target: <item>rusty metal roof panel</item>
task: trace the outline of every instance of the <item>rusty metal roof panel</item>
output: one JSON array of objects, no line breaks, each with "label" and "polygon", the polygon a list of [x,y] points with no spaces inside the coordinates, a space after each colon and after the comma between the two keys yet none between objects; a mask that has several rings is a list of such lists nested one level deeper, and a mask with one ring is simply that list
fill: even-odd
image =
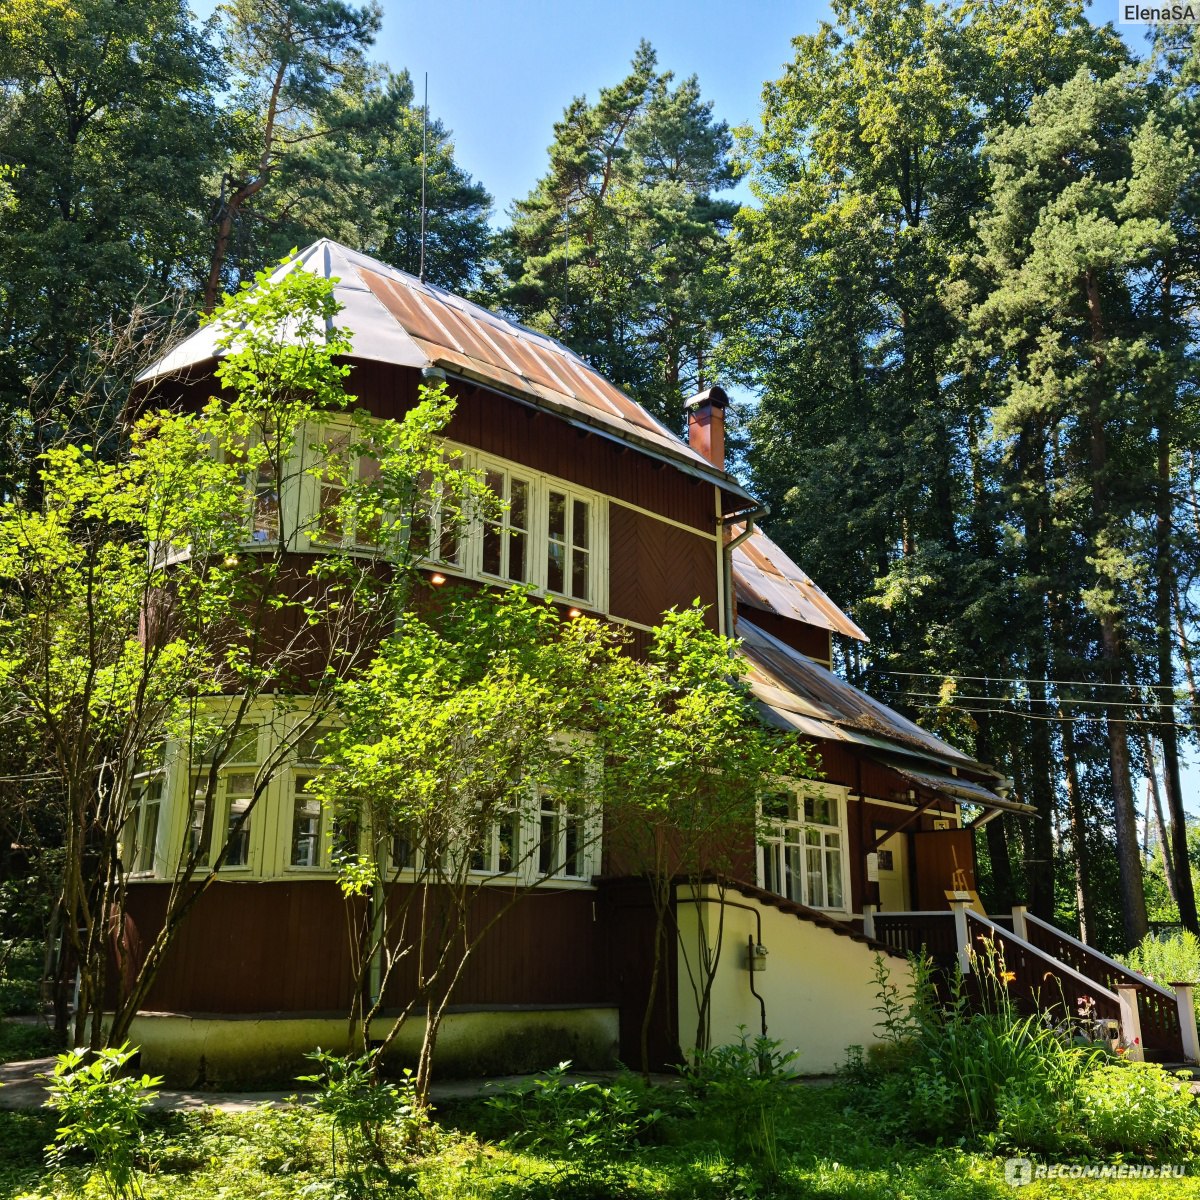
[{"label": "rusty metal roof panel", "polygon": [[853,742],[876,749],[928,758],[943,765],[995,776],[995,771],[979,763],[762,630],[741,616],[736,624],[742,651],[749,665],[747,679],[759,703],[774,711],[784,724],[815,736],[829,736],[828,732],[816,733],[814,728],[822,726],[836,731],[834,739]]},{"label": "rusty metal roof panel", "polygon": [[[442,366],[486,386],[515,395],[601,430],[607,435],[677,464],[681,469],[710,481],[740,505],[753,503],[749,494],[726,472],[719,470],[561,343],[544,334],[512,322],[469,301],[330,240],[321,239],[279,268],[272,280],[298,268],[335,280],[334,296],[343,306],[334,323],[351,331],[352,357],[413,367]],[[146,383],[212,360],[217,354],[218,331],[209,325],[190,336],[138,377]]]},{"label": "rusty metal roof panel", "polygon": [[[751,537],[734,549],[732,566],[736,597],[739,604],[773,613],[864,641],[869,640],[863,631],[845,614],[826,595],[787,554],[759,529],[755,529]],[[742,528],[734,526],[735,536]]]}]

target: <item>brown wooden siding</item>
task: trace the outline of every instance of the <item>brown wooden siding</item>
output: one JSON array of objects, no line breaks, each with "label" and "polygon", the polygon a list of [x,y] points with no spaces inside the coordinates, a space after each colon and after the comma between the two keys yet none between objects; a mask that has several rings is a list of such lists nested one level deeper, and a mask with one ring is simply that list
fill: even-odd
[{"label": "brown wooden siding", "polygon": [[[642,880],[620,880],[605,884],[600,890],[598,908],[604,915],[604,964],[619,1012],[619,1055],[621,1062],[632,1068],[641,1068],[641,1030],[649,996],[654,957],[655,912],[648,884]],[[673,911],[669,912],[661,948],[661,965],[649,1030],[649,1068],[670,1070],[682,1062],[678,1033],[676,984],[678,940]]]},{"label": "brown wooden siding", "polygon": [[708,607],[707,624],[716,629],[719,616],[716,609],[717,564],[715,543],[617,504],[609,507],[610,561],[609,611],[612,615],[627,618],[648,625],[657,624],[663,612],[672,607],[685,607],[695,598]]},{"label": "brown wooden siding", "polygon": [[[331,881],[217,882],[207,889],[183,924],[145,1004],[146,1011],[205,1013],[349,1012],[353,978],[345,902],[336,883]],[[138,883],[129,888],[127,931],[136,962],[162,923],[170,884]]]},{"label": "brown wooden siding", "polygon": [[[596,893],[589,890],[559,890],[541,887],[517,899],[479,942],[452,997],[453,1005],[611,1004],[612,992],[603,963],[603,940],[596,911]],[[472,936],[513,901],[509,889],[499,886],[476,889],[467,923]],[[385,995],[387,1006],[399,1006],[413,993],[416,980],[416,956],[407,955],[398,962]],[[400,905],[405,892],[401,886],[394,896]],[[409,914],[410,922],[417,918],[415,903]],[[436,921],[434,903],[429,910]]]},{"label": "brown wooden siding", "polygon": [[[354,984],[347,906],[334,881],[309,881],[217,882],[207,890],[183,925],[144,1007],[149,1011],[205,1013],[305,1012],[348,1013]],[[520,899],[483,938],[452,997],[454,1005],[611,1004],[613,992],[605,965],[605,942],[595,909],[596,893],[589,890],[559,891],[540,889]],[[135,968],[162,921],[169,884],[136,884],[131,886],[124,942],[132,956],[125,969]],[[480,888],[471,919],[477,924],[492,917],[508,897],[502,888]],[[389,1004],[396,1005],[412,990],[412,958],[402,959],[388,990]]]},{"label": "brown wooden siding", "polygon": [[[558,416],[485,389],[455,382],[449,385],[458,407],[445,434],[452,440],[559,477],[600,493],[615,497],[707,532],[715,529],[716,488],[676,468],[601,435],[570,426]],[[420,378],[417,370],[375,363],[355,362],[346,388],[357,396],[359,404],[377,417],[399,419],[416,401]]]}]

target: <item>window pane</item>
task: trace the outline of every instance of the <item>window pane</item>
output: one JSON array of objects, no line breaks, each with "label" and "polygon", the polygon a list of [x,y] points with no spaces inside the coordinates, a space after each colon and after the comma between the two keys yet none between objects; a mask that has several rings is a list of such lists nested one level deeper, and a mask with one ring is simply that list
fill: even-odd
[{"label": "window pane", "polygon": [[807,903],[814,907],[826,907],[825,903],[822,872],[822,854],[820,849],[809,846],[806,851],[806,858],[808,874],[808,896]]},{"label": "window pane", "polygon": [[841,855],[837,850],[831,850],[826,853],[826,877],[827,899],[828,906],[832,908],[841,908],[844,902],[842,886]]},{"label": "window pane", "polygon": [[243,727],[233,738],[224,761],[229,764],[250,764],[258,761],[258,726]]},{"label": "window pane", "polygon": [[540,833],[538,863],[539,874],[548,875],[556,865],[556,824],[555,815],[551,812],[542,812],[540,822]]},{"label": "window pane", "polygon": [[314,776],[298,774],[295,778],[291,862],[291,866],[312,867],[319,865],[321,804],[318,799],[307,791]]},{"label": "window pane", "polygon": [[249,799],[231,799],[229,804],[228,839],[229,846],[224,865],[228,867],[238,867],[247,865],[250,827],[249,818],[245,816],[249,805]]},{"label": "window pane", "polygon": [[509,561],[508,578],[516,582],[527,582],[526,565],[526,536],[524,532],[509,534]]},{"label": "window pane", "polygon": [[586,501],[573,500],[572,542],[575,547],[581,549],[586,549],[590,546],[589,513],[589,505]]},{"label": "window pane", "polygon": [[572,556],[572,576],[571,595],[585,601],[589,595],[589,556],[587,552],[575,549]]},{"label": "window pane", "polygon": [[512,529],[526,530],[528,526],[528,496],[529,484],[525,481],[513,478],[511,486],[510,505],[508,513],[508,524]]},{"label": "window pane", "polygon": [[[154,870],[155,852],[160,812],[160,803],[157,797],[147,802],[142,823],[136,868],[138,871],[149,872]],[[158,793],[161,794],[161,783],[157,783]]]},{"label": "window pane", "polygon": [[269,463],[265,463],[243,477],[243,483],[250,495],[251,541],[264,542],[277,539],[279,532],[279,506],[273,468]]},{"label": "window pane", "polygon": [[548,549],[547,580],[548,590],[560,593],[564,591],[565,564],[565,545],[559,542],[550,541]]},{"label": "window pane", "polygon": [[554,540],[566,541],[566,498],[563,494],[552,490],[549,494],[549,518],[548,527],[549,537]]},{"label": "window pane", "polygon": [[807,820],[817,824],[832,826],[837,826],[837,810],[836,801],[827,797],[805,797],[805,816]]},{"label": "window pane", "polygon": [[491,522],[485,524],[483,539],[483,554],[482,569],[484,573],[499,576],[501,572],[502,536],[499,526]]}]

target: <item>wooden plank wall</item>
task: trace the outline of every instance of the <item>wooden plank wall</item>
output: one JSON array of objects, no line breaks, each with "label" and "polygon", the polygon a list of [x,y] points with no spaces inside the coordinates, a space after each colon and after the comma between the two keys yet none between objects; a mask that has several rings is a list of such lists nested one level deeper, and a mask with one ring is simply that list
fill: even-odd
[{"label": "wooden plank wall", "polygon": [[[144,1006],[146,1010],[200,1013],[348,1013],[352,995],[353,969],[347,907],[334,881],[217,882],[206,891],[185,923]],[[470,961],[452,1000],[459,1005],[611,1004],[612,990],[605,962],[605,943],[592,890],[540,890],[523,898],[488,932]],[[131,887],[124,940],[132,959],[127,968],[139,962],[163,917],[169,884],[138,883]],[[388,994],[390,1003],[398,1003],[412,986],[414,960],[404,960],[394,974]],[[490,919],[506,898],[503,888],[481,888],[474,921]]]},{"label": "wooden plank wall", "polygon": [[611,614],[651,625],[656,624],[664,611],[672,607],[685,607],[697,598],[707,607],[707,622],[712,629],[718,628],[719,615],[716,608],[717,564],[715,543],[617,504],[610,504],[609,509],[610,562],[609,608]]}]

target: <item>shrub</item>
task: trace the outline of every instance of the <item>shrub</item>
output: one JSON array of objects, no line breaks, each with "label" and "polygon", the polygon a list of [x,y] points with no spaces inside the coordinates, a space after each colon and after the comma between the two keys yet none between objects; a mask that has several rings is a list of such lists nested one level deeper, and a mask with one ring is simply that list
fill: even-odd
[{"label": "shrub", "polygon": [[684,1071],[700,1113],[731,1134],[735,1149],[749,1155],[771,1174],[777,1173],[779,1164],[778,1135],[779,1116],[794,1094],[793,1075],[789,1067],[798,1054],[794,1051],[782,1051],[779,1042],[762,1036],[750,1040],[743,1028],[739,1042],[696,1053],[695,1062]]},{"label": "shrub", "polygon": [[608,1084],[569,1079],[570,1062],[562,1062],[526,1088],[488,1098],[487,1107],[517,1129],[505,1139],[505,1144],[514,1148],[541,1149],[551,1154],[587,1162],[630,1156],[644,1140],[664,1114],[652,1090],[629,1077],[621,1077]]},{"label": "shrub", "polygon": [[1200,940],[1188,930],[1178,930],[1167,933],[1148,935],[1125,959],[1126,964],[1164,986],[1177,982],[1188,982],[1200,985]]},{"label": "shrub", "polygon": [[138,1051],[125,1045],[117,1049],[102,1049],[93,1055],[79,1048],[59,1055],[49,1079],[47,1106],[58,1112],[59,1123],[53,1143],[45,1149],[50,1165],[61,1165],[69,1153],[81,1150],[91,1155],[108,1195],[118,1200],[141,1195],[135,1157],[142,1140],[142,1118],[147,1105],[156,1093],[151,1090],[161,1082],[161,1078],[123,1076],[121,1072]]},{"label": "shrub", "polygon": [[314,1084],[313,1107],[331,1119],[331,1156],[335,1178],[337,1174],[337,1142],[341,1140],[347,1170],[341,1181],[349,1195],[363,1195],[377,1188],[386,1189],[398,1180],[388,1163],[388,1142],[393,1136],[405,1150],[420,1149],[431,1137],[433,1128],[427,1109],[417,1104],[412,1073],[407,1070],[400,1086],[378,1079],[376,1056],[369,1053],[352,1059],[318,1049],[305,1056],[319,1064],[317,1074],[299,1077],[299,1082]]},{"label": "shrub", "polygon": [[1200,1106],[1189,1088],[1157,1065],[1137,1062],[1120,1062],[1101,1066],[1082,1075],[1078,1081],[1073,1094],[1073,1109],[1088,1144],[1102,1149],[1156,1157],[1166,1154],[1188,1155],[1200,1147]]}]

